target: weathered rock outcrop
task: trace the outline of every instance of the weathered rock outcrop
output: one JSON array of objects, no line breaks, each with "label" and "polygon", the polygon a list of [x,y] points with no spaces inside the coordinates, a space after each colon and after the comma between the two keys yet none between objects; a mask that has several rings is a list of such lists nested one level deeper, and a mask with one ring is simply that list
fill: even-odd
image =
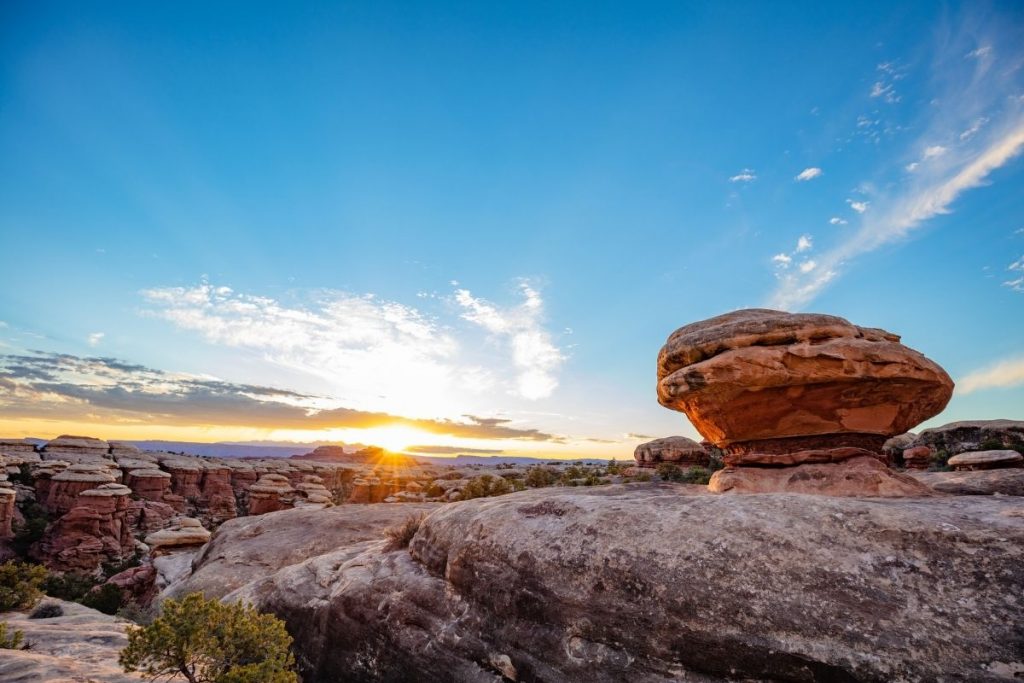
[{"label": "weathered rock outcrop", "polygon": [[110,446],[107,442],[93,437],[83,436],[62,435],[46,443],[41,450],[42,458],[46,460],[65,460],[73,463],[86,462],[94,462],[109,459]]},{"label": "weathered rock outcrop", "polygon": [[50,478],[45,505],[54,515],[63,515],[75,507],[79,495],[83,492],[104,484],[116,482],[117,478],[108,467],[100,464],[74,464]]},{"label": "weathered rock outcrop", "polygon": [[288,477],[280,474],[265,474],[254,484],[248,488],[249,504],[249,515],[256,515],[292,508],[294,490]]},{"label": "weathered rock outcrop", "polygon": [[834,464],[826,463],[804,463],[794,467],[775,467],[765,468],[743,467],[729,467],[714,475],[708,486],[711,491],[719,493],[799,493],[838,496],[870,496],[887,497],[926,496],[930,494],[927,487],[909,475],[893,472],[875,457],[863,456],[842,460]]},{"label": "weathered rock outcrop", "polygon": [[409,517],[436,510],[441,504],[424,504],[391,505],[385,504],[326,508],[307,507],[230,520],[219,527],[195,563],[196,570],[185,582],[172,587],[167,595],[173,597],[196,591],[202,592],[208,597],[222,597],[252,581],[266,577],[284,567],[299,563],[308,558],[342,548],[363,547],[382,538],[386,529],[402,523]]},{"label": "weathered rock outcrop", "polygon": [[[382,540],[360,550],[348,544],[245,585],[228,598],[250,600],[288,620],[307,683],[334,681],[472,681],[508,679],[526,681],[843,681],[1006,680],[1024,671],[1024,641],[1018,597],[1024,589],[1024,505],[1010,497],[939,497],[927,499],[881,500],[791,495],[713,496],[683,485],[661,484],[527,492],[443,506],[423,520],[408,550],[387,550]],[[279,516],[304,514],[340,520],[345,508],[281,513],[251,520],[264,524]],[[267,534],[238,535],[231,547],[236,556],[247,543],[267,548]],[[197,576],[219,562],[214,540],[198,567]]]},{"label": "weathered rock outcrop", "polygon": [[638,445],[634,451],[634,457],[639,467],[653,468],[664,462],[672,463],[684,468],[694,466],[708,467],[710,460],[710,453],[700,444],[686,437],[680,436],[672,436],[654,440]]},{"label": "weathered rock outcrop", "polygon": [[60,601],[48,598],[46,602],[60,605],[63,616],[44,619],[30,619],[25,612],[13,612],[0,615],[0,620],[9,624],[9,629],[21,630],[32,647],[27,650],[2,650],[0,657],[0,680],[11,683],[136,683],[144,680],[140,675],[124,673],[117,663],[118,654],[127,644],[126,629],[132,626],[130,622],[93,610],[76,603]]},{"label": "weathered rock outcrop", "polygon": [[1008,448],[1013,449],[1024,448],[1024,421],[1000,419],[956,422],[922,431],[911,445],[915,447],[928,447],[932,452],[944,451],[950,455],[954,455],[969,451],[1001,449]]},{"label": "weathered rock outcrop", "polygon": [[[685,412],[699,432],[715,445],[726,450],[725,465],[735,467],[802,466],[813,463],[835,463],[852,458],[881,457],[884,442],[943,410],[952,395],[953,382],[937,364],[899,343],[899,337],[883,330],[859,327],[835,316],[752,309],[730,313],[686,326],[672,334],[658,356],[658,399],[664,406]],[[728,469],[713,476],[752,482],[759,471],[737,472]],[[720,486],[718,490],[741,491],[744,487]],[[830,470],[816,467],[816,477]]]}]

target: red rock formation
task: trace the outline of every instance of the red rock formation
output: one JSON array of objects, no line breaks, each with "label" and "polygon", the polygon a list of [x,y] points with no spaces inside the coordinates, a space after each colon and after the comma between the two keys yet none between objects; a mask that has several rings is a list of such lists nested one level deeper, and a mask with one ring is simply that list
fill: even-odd
[{"label": "red rock formation", "polygon": [[711,491],[719,493],[798,493],[837,496],[863,496],[886,497],[931,496],[930,488],[908,475],[894,472],[872,455],[849,458],[836,463],[820,462],[806,462],[792,467],[728,467],[715,473],[708,487]]},{"label": "red rock formation", "polygon": [[81,462],[92,462],[109,459],[110,446],[105,441],[91,437],[84,436],[62,435],[44,445],[41,450],[43,459],[48,460],[66,460],[74,463]]},{"label": "red rock formation", "polygon": [[926,446],[916,446],[904,450],[902,455],[906,469],[926,470],[930,467],[933,454],[930,448]]},{"label": "red rock formation", "polygon": [[50,569],[58,571],[74,571],[88,573],[97,570],[102,563],[120,561],[132,556],[135,551],[135,542],[128,519],[130,489],[120,484],[108,483],[81,493],[77,496],[76,505],[51,526],[35,551],[37,555]]},{"label": "red rock formation", "polygon": [[109,469],[101,465],[76,464],[51,477],[46,496],[45,505],[54,515],[62,515],[70,511],[77,503],[77,498],[82,492],[93,489],[102,484],[115,482],[116,478]]},{"label": "red rock formation", "polygon": [[796,314],[756,309],[739,311],[686,326],[672,334],[658,357],[658,397],[664,406],[685,412],[699,432],[707,439],[737,455],[748,453],[787,453],[831,447],[860,447],[877,453],[887,438],[902,433],[942,410],[951,396],[953,384],[946,372],[923,355],[900,344],[898,336],[882,330],[855,326],[840,317],[814,314]]},{"label": "red rock formation", "polygon": [[[837,481],[827,485],[806,483],[795,473],[766,473],[765,467],[818,465],[802,474],[816,478],[830,472],[837,477],[848,476],[834,463],[866,457],[884,460],[881,450],[887,438],[903,433],[943,409],[951,397],[953,384],[946,372],[923,355],[900,344],[898,336],[882,330],[855,326],[840,317],[814,314],[794,314],[752,308],[682,327],[670,336],[658,358],[658,398],[662,405],[686,413],[697,430],[715,445],[726,450],[725,463],[734,467],[713,476],[712,490],[755,491],[759,475],[769,489],[784,480],[792,491],[809,487],[840,496],[859,487],[862,495],[889,495],[883,491],[910,491],[908,482],[874,484],[860,463],[846,486]],[[751,471],[737,471],[747,465]]]},{"label": "red rock formation", "polygon": [[257,515],[284,509],[290,509],[293,505],[293,497],[294,491],[288,478],[280,474],[264,474],[258,482],[250,487],[248,491],[249,497],[249,515]]},{"label": "red rock formation", "polygon": [[232,468],[208,463],[204,468],[200,487],[201,493],[197,506],[202,517],[208,520],[211,524],[215,525],[237,516],[236,500],[232,484]]},{"label": "red rock formation", "polygon": [[[8,488],[5,486],[0,486],[0,540],[5,540],[13,537],[13,523],[15,518],[16,508],[16,500],[17,492],[12,488]],[[0,482],[2,484],[7,482]]]},{"label": "red rock formation", "polygon": [[154,556],[185,547],[201,546],[210,540],[211,535],[209,531],[204,528],[198,519],[186,517],[179,517],[167,528],[145,536],[145,541]]},{"label": "red rock formation", "polygon": [[672,436],[651,441],[637,446],[634,452],[634,457],[639,467],[654,468],[660,463],[669,462],[684,468],[695,466],[707,467],[710,462],[710,455],[706,449],[696,442],[688,438],[680,436]]},{"label": "red rock formation", "polygon": [[400,491],[402,487],[398,482],[391,480],[385,481],[375,476],[356,478],[353,482],[352,492],[346,502],[360,504],[369,504],[381,502]]},{"label": "red rock formation", "polygon": [[156,469],[139,469],[131,470],[126,474],[125,483],[140,498],[150,501],[162,502],[165,496],[170,490],[172,474]]},{"label": "red rock formation", "polygon": [[115,585],[120,588],[125,599],[131,600],[140,605],[145,606],[151,603],[157,592],[155,584],[157,573],[154,567],[150,564],[146,564],[131,568],[110,577],[106,583]]},{"label": "red rock formation", "polygon": [[172,493],[190,502],[197,500],[201,495],[200,483],[202,476],[202,468],[200,464],[182,459],[165,459],[160,463],[161,468],[171,474],[171,489]]},{"label": "red rock formation", "polygon": [[949,458],[948,465],[958,471],[967,471],[1009,468],[1019,468],[1024,467],[1024,455],[1016,451],[1004,449],[1000,450],[992,450],[965,452]]}]

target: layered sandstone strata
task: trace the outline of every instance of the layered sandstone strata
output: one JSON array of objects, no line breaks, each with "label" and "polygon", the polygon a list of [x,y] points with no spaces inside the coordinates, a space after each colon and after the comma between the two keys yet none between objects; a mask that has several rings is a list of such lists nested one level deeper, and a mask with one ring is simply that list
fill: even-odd
[{"label": "layered sandstone strata", "polygon": [[634,450],[634,457],[639,467],[653,468],[662,463],[672,463],[684,468],[694,466],[707,467],[710,462],[710,453],[700,444],[688,438],[681,436],[670,436],[641,444]]},{"label": "layered sandstone strata", "polygon": [[294,491],[288,478],[280,474],[266,474],[248,489],[249,499],[249,515],[256,515],[291,508],[293,504]]},{"label": "layered sandstone strata", "polygon": [[78,496],[83,492],[104,484],[116,482],[117,477],[112,473],[110,468],[99,464],[79,464],[72,465],[50,478],[45,505],[54,515],[63,515],[72,509],[76,504]]},{"label": "layered sandstone strata", "polygon": [[135,542],[129,520],[130,496],[131,490],[122,484],[105,483],[95,488],[84,491],[77,496],[75,506],[51,526],[39,546],[37,553],[49,568],[60,571],[94,572],[105,562],[117,562],[131,557],[135,551]]},{"label": "layered sandstone strata", "polygon": [[[899,336],[880,329],[860,327],[834,316],[751,309],[730,313],[680,328],[669,337],[658,358],[658,397],[663,406],[686,413],[697,430],[713,444],[725,450],[725,464],[734,467],[777,467],[835,463],[857,458],[882,458],[883,443],[943,410],[952,395],[953,381],[937,364],[899,342]],[[737,474],[728,470],[715,475],[719,480],[731,476],[734,484],[717,490],[755,490],[756,472]],[[886,485],[866,488],[864,495],[885,495]],[[853,495],[849,486],[839,484],[831,492],[836,495]],[[891,487],[905,492],[914,486],[913,479]]]}]

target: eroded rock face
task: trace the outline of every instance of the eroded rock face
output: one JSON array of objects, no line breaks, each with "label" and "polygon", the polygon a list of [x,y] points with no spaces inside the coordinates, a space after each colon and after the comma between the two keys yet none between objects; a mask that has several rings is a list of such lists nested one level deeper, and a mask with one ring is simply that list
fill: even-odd
[{"label": "eroded rock face", "polygon": [[942,472],[913,472],[909,474],[930,488],[941,493],[957,495],[989,495],[1024,496],[1024,469],[1014,468],[993,470]]},{"label": "eroded rock face", "polygon": [[708,467],[710,460],[710,454],[703,446],[689,438],[680,436],[670,436],[641,444],[634,450],[634,457],[639,467],[653,468],[664,462],[670,462],[684,468],[694,466]]},{"label": "eroded rock face", "polygon": [[[791,495],[713,496],[683,485],[664,484],[534,491],[443,506],[424,519],[408,550],[387,551],[381,541],[359,548],[348,544],[248,583],[228,598],[253,601],[287,620],[307,683],[339,680],[498,681],[500,675],[522,681],[677,681],[770,680],[787,681],[1006,680],[1024,669],[1024,640],[1017,597],[1024,588],[1024,505],[1010,497],[946,497],[880,500]],[[267,544],[267,536],[251,534],[237,542]],[[332,519],[342,516],[330,509],[307,513]]]},{"label": "eroded rock face", "polygon": [[15,519],[16,509],[16,501],[17,493],[15,489],[5,487],[6,481],[0,482],[0,540],[5,540],[13,537],[13,523]]},{"label": "eroded rock face", "polygon": [[885,440],[909,429],[941,411],[950,399],[954,382],[937,364],[899,343],[899,336],[883,330],[859,327],[833,315],[797,314],[750,308],[682,327],[670,336],[658,358],[658,397],[663,406],[686,413],[698,431],[716,446],[728,448],[735,464],[742,464],[743,453],[786,453],[830,447],[857,447],[879,453]]},{"label": "eroded rock face", "polygon": [[171,549],[175,549],[201,546],[209,541],[211,537],[211,533],[203,527],[199,519],[185,517],[181,517],[176,519],[165,528],[157,531],[146,536],[145,542],[150,548],[151,552],[155,555],[164,553]]}]

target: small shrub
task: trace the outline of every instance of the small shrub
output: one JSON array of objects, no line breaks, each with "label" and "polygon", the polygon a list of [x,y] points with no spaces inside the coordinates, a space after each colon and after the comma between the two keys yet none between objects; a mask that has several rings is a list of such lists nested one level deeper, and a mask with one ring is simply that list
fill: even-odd
[{"label": "small shrub", "polygon": [[407,548],[418,530],[422,521],[426,515],[422,513],[417,516],[409,516],[402,524],[386,529],[385,534],[388,540],[387,547],[388,550],[395,550]]},{"label": "small shrub", "polygon": [[1005,448],[1003,442],[997,438],[990,438],[985,440],[979,445],[978,450],[1001,450]]},{"label": "small shrub", "polygon": [[541,488],[554,485],[558,481],[559,477],[557,472],[547,467],[541,466],[533,466],[528,469],[525,476],[525,486],[532,488]]},{"label": "small shrub", "polygon": [[652,481],[652,475],[647,472],[640,472],[632,479],[636,482],[644,483]]},{"label": "small shrub", "polygon": [[158,610],[155,605],[143,606],[134,601],[129,600],[115,614],[120,618],[128,620],[140,625],[146,626],[152,624],[158,616]]},{"label": "small shrub", "polygon": [[70,572],[62,574],[50,574],[41,585],[47,595],[66,601],[81,602],[85,595],[91,591],[98,583],[95,577]]},{"label": "small shrub", "polygon": [[34,487],[34,478],[31,472],[31,465],[28,463],[21,463],[18,467],[18,472],[9,476],[10,482],[21,484],[30,487]]},{"label": "small shrub", "polygon": [[429,498],[436,498],[441,497],[445,495],[445,491],[442,487],[435,483],[431,483],[425,491],[425,495]]},{"label": "small shrub", "polygon": [[44,602],[37,606],[29,616],[30,619],[48,619],[63,616],[64,612],[62,607],[60,604],[51,602]]},{"label": "small shrub", "polygon": [[948,451],[942,449],[935,452],[932,456],[929,471],[950,471],[951,468],[948,465],[948,461],[951,455]]},{"label": "small shrub", "polygon": [[85,595],[81,600],[81,604],[85,606],[99,611],[105,614],[114,615],[121,608],[124,601],[123,592],[121,588],[115,584],[107,583],[94,589]]},{"label": "small shrub", "polygon": [[291,651],[292,640],[282,621],[272,614],[261,614],[252,606],[236,603],[222,603],[216,599],[206,600],[200,593],[193,593],[179,600],[169,599],[164,602],[162,614],[149,625],[128,631],[128,646],[119,654],[119,663],[126,672],[138,671],[147,679],[170,678],[182,673],[189,681],[215,683],[298,683]]},{"label": "small shrub", "polygon": [[15,561],[8,561],[0,566],[0,612],[33,607],[42,596],[41,585],[46,578],[47,572],[44,567]]},{"label": "small shrub", "polygon": [[9,625],[4,622],[0,622],[0,649],[21,649],[24,642],[24,633],[19,630],[13,630],[9,635],[7,631]]},{"label": "small shrub", "polygon": [[687,483],[704,485],[708,484],[712,473],[706,468],[698,466],[690,466],[682,475],[681,481]]},{"label": "small shrub", "polygon": [[137,551],[132,557],[118,562],[102,563],[102,570],[104,577],[109,578],[126,570],[141,566],[141,554]]},{"label": "small shrub", "polygon": [[30,548],[43,537],[50,520],[47,510],[36,502],[22,508],[23,523],[15,525],[14,532],[13,547],[16,552],[23,557],[27,555]]},{"label": "small shrub", "polygon": [[467,500],[475,498],[489,497],[506,494],[512,492],[512,486],[506,479],[486,474],[471,479],[462,490],[462,500]]},{"label": "small shrub", "polygon": [[657,465],[656,472],[663,481],[673,481],[677,482],[683,480],[683,472],[676,463],[664,462]]}]

